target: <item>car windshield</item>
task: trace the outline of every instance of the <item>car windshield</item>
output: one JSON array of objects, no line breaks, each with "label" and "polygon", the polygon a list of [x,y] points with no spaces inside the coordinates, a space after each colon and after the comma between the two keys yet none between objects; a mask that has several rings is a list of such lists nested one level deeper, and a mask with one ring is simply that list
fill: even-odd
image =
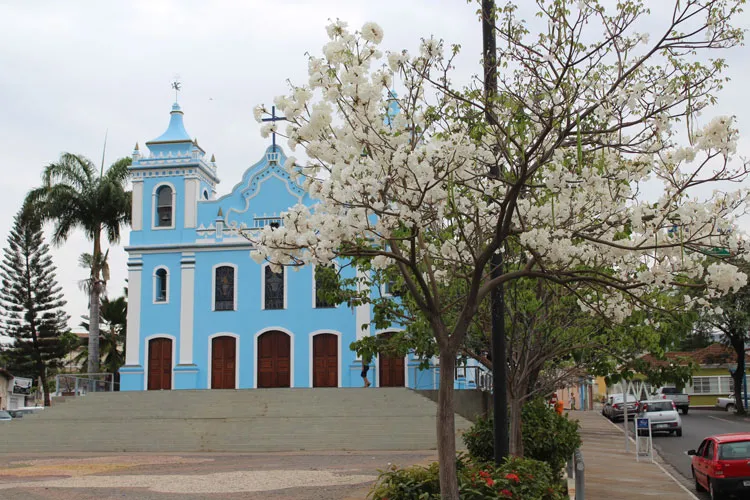
[{"label": "car windshield", "polygon": [[665,394],[679,394],[679,391],[675,388],[669,387],[666,387],[662,388],[662,393]]},{"label": "car windshield", "polygon": [[724,443],[719,445],[719,459],[732,460],[750,459],[750,441],[741,441],[739,442]]},{"label": "car windshield", "polygon": [[649,402],[644,404],[644,411],[648,412],[671,411],[673,410],[671,401],[660,401],[656,402]]},{"label": "car windshield", "polygon": [[8,412],[4,411],[0,411],[0,418],[7,419],[7,418],[11,418],[11,416]]},{"label": "car windshield", "polygon": [[[614,396],[613,399],[613,403],[622,403],[624,399],[622,395],[618,395],[620,396]],[[636,400],[634,396],[632,395],[628,395],[628,403],[635,402]]]}]

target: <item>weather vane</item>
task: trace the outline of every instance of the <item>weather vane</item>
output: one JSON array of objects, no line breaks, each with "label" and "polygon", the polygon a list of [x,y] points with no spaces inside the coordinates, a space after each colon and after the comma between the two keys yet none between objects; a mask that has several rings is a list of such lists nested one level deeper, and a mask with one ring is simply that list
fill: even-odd
[{"label": "weather vane", "polygon": [[172,89],[176,90],[175,91],[175,102],[177,102],[178,98],[178,93],[181,89],[182,84],[179,80],[179,76],[177,75],[176,75],[174,80],[171,84]]}]

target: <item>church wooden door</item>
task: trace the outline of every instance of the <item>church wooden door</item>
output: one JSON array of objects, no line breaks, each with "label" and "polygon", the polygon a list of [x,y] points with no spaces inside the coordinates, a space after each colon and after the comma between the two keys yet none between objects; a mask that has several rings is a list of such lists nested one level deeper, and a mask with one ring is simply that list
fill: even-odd
[{"label": "church wooden door", "polygon": [[290,337],[286,334],[280,331],[270,331],[259,336],[257,350],[258,348],[257,388],[290,387]]},{"label": "church wooden door", "polygon": [[172,340],[167,338],[156,338],[150,340],[148,346],[148,381],[147,390],[171,390],[172,361]]},{"label": "church wooden door", "polygon": [[338,337],[333,334],[320,334],[313,337],[313,387],[338,387]]},{"label": "church wooden door", "polygon": [[404,357],[396,356],[391,356],[381,353],[379,356],[379,374],[380,378],[379,385],[381,387],[405,387]]},{"label": "church wooden door", "polygon": [[[379,363],[379,387],[405,387],[404,357],[395,355],[390,355],[386,353],[380,353],[378,357]],[[387,332],[380,335],[387,338],[394,334]]]},{"label": "church wooden door", "polygon": [[211,389],[236,389],[236,384],[235,376],[236,370],[236,338],[228,336],[220,336],[212,339],[211,372]]}]

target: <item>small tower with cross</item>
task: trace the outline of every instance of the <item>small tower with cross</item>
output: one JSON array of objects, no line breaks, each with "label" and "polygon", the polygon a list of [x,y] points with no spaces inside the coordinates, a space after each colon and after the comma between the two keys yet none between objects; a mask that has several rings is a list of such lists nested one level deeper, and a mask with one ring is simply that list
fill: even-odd
[{"label": "small tower with cross", "polygon": [[272,134],[272,152],[275,153],[277,152],[276,141],[276,130],[275,123],[278,121],[283,121],[287,120],[286,117],[281,116],[277,116],[275,112],[275,106],[272,106],[271,117],[262,119],[263,122],[270,122],[274,125],[271,130]]}]

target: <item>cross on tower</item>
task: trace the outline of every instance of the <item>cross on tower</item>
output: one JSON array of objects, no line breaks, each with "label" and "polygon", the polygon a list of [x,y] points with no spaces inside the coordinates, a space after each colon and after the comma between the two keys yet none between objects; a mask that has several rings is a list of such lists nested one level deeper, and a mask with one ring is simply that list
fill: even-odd
[{"label": "cross on tower", "polygon": [[[275,110],[275,106],[272,106],[271,117],[262,119],[263,122],[267,122],[269,121],[274,123],[277,121],[282,121],[287,120],[286,117],[276,116]],[[276,153],[276,133],[275,129],[272,129],[272,144],[273,148],[272,151]]]}]

